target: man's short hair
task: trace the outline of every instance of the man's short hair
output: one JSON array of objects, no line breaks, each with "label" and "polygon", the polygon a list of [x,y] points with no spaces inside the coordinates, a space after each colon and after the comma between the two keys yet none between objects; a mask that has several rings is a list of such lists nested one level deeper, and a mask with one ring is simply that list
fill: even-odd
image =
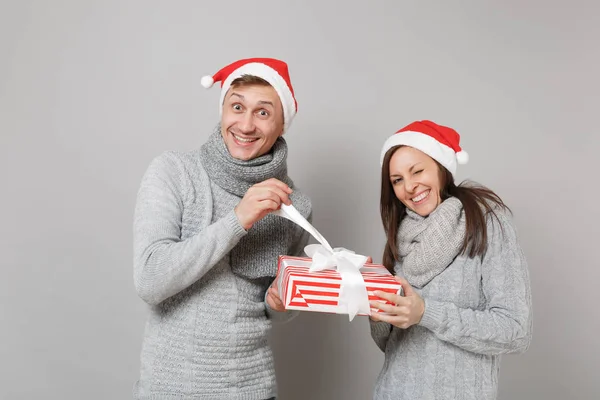
[{"label": "man's short hair", "polygon": [[231,87],[241,87],[254,85],[263,86],[271,86],[271,84],[262,78],[252,75],[246,74],[232,81]]}]

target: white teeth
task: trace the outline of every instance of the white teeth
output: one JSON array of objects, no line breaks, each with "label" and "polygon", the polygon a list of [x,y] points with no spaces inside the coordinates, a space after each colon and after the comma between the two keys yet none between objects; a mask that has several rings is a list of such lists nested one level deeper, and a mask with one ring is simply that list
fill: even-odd
[{"label": "white teeth", "polygon": [[427,197],[430,191],[428,190],[425,192],[424,192],[417,196],[411,199],[414,202],[418,202],[422,200]]},{"label": "white teeth", "polygon": [[245,143],[249,143],[254,141],[258,139],[256,138],[251,138],[245,139],[247,138],[242,138],[234,134],[235,139],[241,142]]}]

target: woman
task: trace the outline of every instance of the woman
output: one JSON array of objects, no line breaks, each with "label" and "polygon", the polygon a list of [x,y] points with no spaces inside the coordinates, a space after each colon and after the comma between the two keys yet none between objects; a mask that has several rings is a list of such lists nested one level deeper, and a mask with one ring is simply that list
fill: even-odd
[{"label": "woman", "polygon": [[371,329],[373,338],[385,355],[385,362],[376,384],[374,399],[495,399],[497,395],[500,354],[524,352],[528,348],[531,338],[531,302],[530,285],[526,261],[517,239],[508,208],[493,191],[478,185],[455,185],[454,180],[457,165],[468,162],[468,155],[460,149],[458,132],[429,121],[417,121],[400,130],[385,142],[382,152],[381,214],[387,240],[383,258],[384,265],[397,276],[404,289],[404,296],[375,292],[376,296],[389,300],[395,305],[380,305],[378,301],[371,302],[383,312],[372,314]]}]

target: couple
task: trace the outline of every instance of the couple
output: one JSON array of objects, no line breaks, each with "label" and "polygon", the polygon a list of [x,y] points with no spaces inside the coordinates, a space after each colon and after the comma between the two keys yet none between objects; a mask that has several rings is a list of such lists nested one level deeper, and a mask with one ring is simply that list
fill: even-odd
[{"label": "couple", "polygon": [[[134,283],[139,296],[151,306],[143,343],[140,378],[133,389],[135,399],[177,399],[260,400],[276,398],[276,384],[273,358],[267,340],[272,323],[290,321],[297,312],[286,311],[272,283],[276,274],[278,255],[301,255],[309,234],[291,221],[270,214],[284,204],[292,204],[310,222],[312,204],[287,175],[287,146],[283,136],[296,114],[297,106],[286,62],[274,59],[260,58],[235,61],[201,82],[207,88],[221,81],[220,123],[200,150],[185,153],[166,152],[152,160],[140,184],[134,216]],[[530,289],[526,262],[521,250],[506,206],[494,192],[481,186],[456,186],[454,180],[457,164],[468,161],[455,130],[428,121],[416,121],[388,138],[382,149],[381,214],[387,241],[382,262],[404,286],[404,296],[375,292],[395,306],[380,306],[385,314],[374,313],[370,319],[372,338],[385,354],[385,362],[376,384],[374,399],[496,399],[500,354],[525,351],[531,339]]]}]

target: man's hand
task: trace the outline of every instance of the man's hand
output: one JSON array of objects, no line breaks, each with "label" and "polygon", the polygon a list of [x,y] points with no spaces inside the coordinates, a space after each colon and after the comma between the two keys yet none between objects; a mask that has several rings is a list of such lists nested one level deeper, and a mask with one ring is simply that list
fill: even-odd
[{"label": "man's hand", "polygon": [[395,294],[378,291],[374,291],[374,295],[383,299],[388,300],[395,305],[384,304],[378,301],[371,301],[371,306],[389,314],[389,315],[373,312],[370,318],[375,321],[384,321],[400,328],[405,329],[420,322],[425,310],[425,305],[423,299],[419,296],[405,279],[396,276],[396,280],[401,283],[405,296],[400,296]]},{"label": "man's hand", "polygon": [[240,223],[245,230],[249,230],[254,224],[266,216],[267,214],[280,208],[281,204],[290,205],[289,195],[293,191],[286,184],[274,178],[272,178],[251,186],[234,210]]},{"label": "man's hand", "polygon": [[275,311],[282,312],[286,311],[284,305],[279,296],[277,289],[274,288],[276,287],[271,286],[268,290],[266,301],[268,305],[271,309]]}]

